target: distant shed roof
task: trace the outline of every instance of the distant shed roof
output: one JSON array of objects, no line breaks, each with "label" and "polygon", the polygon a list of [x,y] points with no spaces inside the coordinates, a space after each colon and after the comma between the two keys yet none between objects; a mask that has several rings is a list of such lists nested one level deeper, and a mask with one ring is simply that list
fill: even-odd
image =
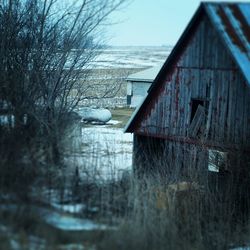
[{"label": "distant shed roof", "polygon": [[160,64],[158,65],[150,68],[133,74],[129,75],[127,79],[125,80],[129,81],[144,82],[153,82],[160,70],[162,66],[162,64]]},{"label": "distant shed roof", "polygon": [[171,68],[172,63],[176,57],[183,44],[186,40],[188,34],[195,24],[201,20],[201,15],[206,14],[217,31],[222,41],[226,46],[245,78],[250,87],[250,3],[248,2],[235,3],[231,2],[202,2],[180,38],[157,75],[153,83],[149,89],[147,95],[141,105],[137,107],[124,129],[124,132],[133,132],[132,126],[136,123],[137,119],[143,108],[148,102],[155,90],[161,82],[160,80],[168,68]]}]

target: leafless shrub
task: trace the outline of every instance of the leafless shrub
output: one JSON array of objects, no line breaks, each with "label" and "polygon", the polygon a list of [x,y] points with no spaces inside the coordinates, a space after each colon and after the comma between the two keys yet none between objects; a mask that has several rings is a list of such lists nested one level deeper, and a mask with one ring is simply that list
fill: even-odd
[{"label": "leafless shrub", "polygon": [[[73,1],[65,1],[51,0],[45,1],[21,0],[13,1],[5,0],[0,3],[0,110],[1,117],[0,124],[0,144],[3,149],[0,153],[3,158],[1,170],[2,184],[7,186],[6,181],[13,187],[15,183],[24,184],[32,184],[35,177],[45,174],[51,186],[56,173],[63,166],[63,159],[62,155],[65,149],[65,140],[68,130],[77,123],[77,118],[73,111],[80,101],[87,98],[92,98],[95,93],[93,81],[90,80],[91,74],[90,63],[96,56],[103,41],[103,29],[108,23],[109,14],[121,7],[125,0],[85,1],[81,0]],[[118,89],[112,84],[106,84],[98,98],[109,96]],[[2,117],[10,117],[8,124],[3,124]],[[13,176],[8,180],[9,175]]]}]

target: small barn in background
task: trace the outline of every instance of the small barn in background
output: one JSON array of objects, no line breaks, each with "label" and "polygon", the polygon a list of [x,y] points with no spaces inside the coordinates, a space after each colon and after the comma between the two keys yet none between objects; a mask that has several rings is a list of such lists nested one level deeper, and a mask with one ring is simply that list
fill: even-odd
[{"label": "small barn in background", "polygon": [[147,94],[147,92],[156,77],[162,66],[163,65],[157,65],[159,66],[152,67],[148,69],[129,75],[127,79],[126,78],[127,84],[127,105],[133,108],[134,108],[140,105],[144,99]]},{"label": "small barn in background", "polygon": [[158,170],[170,174],[174,169],[175,175],[180,173],[184,180],[201,174],[206,177],[212,175],[234,178],[236,173],[240,172],[236,179],[240,182],[249,177],[250,173],[250,64],[250,3],[216,3],[206,2],[201,4],[176,45],[167,59],[149,90],[147,97],[131,118],[124,131],[134,134],[134,168],[140,172],[154,172]]}]

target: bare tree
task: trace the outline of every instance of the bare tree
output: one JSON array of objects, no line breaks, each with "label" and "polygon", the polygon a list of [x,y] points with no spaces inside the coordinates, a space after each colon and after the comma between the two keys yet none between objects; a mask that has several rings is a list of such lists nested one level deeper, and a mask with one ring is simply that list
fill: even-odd
[{"label": "bare tree", "polygon": [[[52,161],[59,162],[59,140],[67,123],[69,115],[82,99],[89,96],[89,90],[94,86],[83,86],[90,74],[90,63],[96,55],[102,40],[102,27],[107,23],[109,14],[123,5],[126,0],[77,0],[73,1],[47,0],[2,0],[0,4],[0,98],[15,117],[14,129],[23,135],[23,128],[29,129],[27,135],[31,138],[38,134],[45,139],[52,151]],[[104,95],[110,92],[106,89]]]}]

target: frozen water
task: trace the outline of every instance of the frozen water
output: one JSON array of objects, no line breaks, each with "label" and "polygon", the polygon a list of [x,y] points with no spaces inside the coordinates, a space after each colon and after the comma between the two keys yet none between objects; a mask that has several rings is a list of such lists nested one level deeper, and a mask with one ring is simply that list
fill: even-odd
[{"label": "frozen water", "polygon": [[118,179],[122,177],[124,171],[130,171],[132,167],[132,142],[133,138],[132,134],[124,134],[122,128],[115,128],[107,125],[103,126],[94,125],[90,127],[82,127],[82,141],[80,151],[74,154],[69,155],[67,159],[72,166],[77,166],[79,170],[80,177],[85,178],[93,178],[97,180],[105,180]]},{"label": "frozen water", "polygon": [[250,246],[245,246],[243,247],[239,247],[229,249],[231,250],[250,250]]},{"label": "frozen water", "polygon": [[[64,245],[60,246],[59,250],[60,249],[61,250],[86,250],[86,248],[81,244],[68,244]],[[94,247],[92,248],[88,247],[87,249],[95,249]]]},{"label": "frozen water", "polygon": [[42,214],[43,219],[49,224],[54,227],[62,230],[73,231],[82,231],[101,230],[105,230],[109,228],[105,225],[96,223],[88,219],[83,219],[55,212],[51,211],[46,211],[44,210]]},{"label": "frozen water", "polygon": [[[89,146],[85,146],[83,155],[87,161],[86,163],[90,168],[95,169],[99,174],[105,178],[110,179],[115,179],[121,177],[124,170],[130,170],[132,165],[132,134],[124,134],[122,129],[117,128],[99,127],[95,127],[83,128],[82,130],[83,136],[83,140],[91,143]],[[95,166],[92,165],[95,164]]]}]

